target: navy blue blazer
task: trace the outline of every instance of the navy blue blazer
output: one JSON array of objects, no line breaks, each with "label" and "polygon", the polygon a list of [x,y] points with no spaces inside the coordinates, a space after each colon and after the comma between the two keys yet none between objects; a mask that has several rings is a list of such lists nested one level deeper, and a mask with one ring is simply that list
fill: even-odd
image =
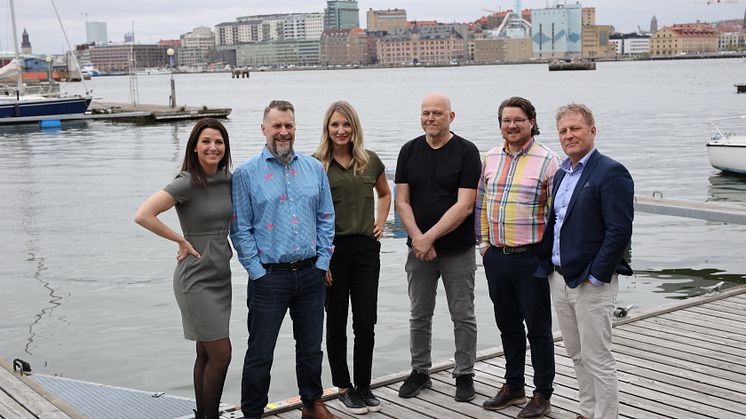
[{"label": "navy blue blazer", "polygon": [[[567,285],[571,288],[575,288],[591,275],[603,282],[609,283],[614,273],[632,275],[632,269],[622,257],[631,240],[633,219],[634,184],[630,174],[624,166],[596,150],[590,156],[570,200],[563,225],[560,232],[560,248],[561,268]],[[549,211],[548,218],[540,250],[540,264],[535,276],[546,277],[553,271],[551,259],[556,215],[553,204]],[[553,180],[552,203],[565,174],[564,170],[558,170]]]}]

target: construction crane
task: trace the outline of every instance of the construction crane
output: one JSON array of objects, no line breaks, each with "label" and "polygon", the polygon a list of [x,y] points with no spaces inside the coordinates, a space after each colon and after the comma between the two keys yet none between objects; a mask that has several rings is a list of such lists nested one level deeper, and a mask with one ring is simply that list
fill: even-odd
[{"label": "construction crane", "polygon": [[497,10],[499,11],[483,8],[482,7],[481,11],[496,15],[502,13],[502,11]]}]

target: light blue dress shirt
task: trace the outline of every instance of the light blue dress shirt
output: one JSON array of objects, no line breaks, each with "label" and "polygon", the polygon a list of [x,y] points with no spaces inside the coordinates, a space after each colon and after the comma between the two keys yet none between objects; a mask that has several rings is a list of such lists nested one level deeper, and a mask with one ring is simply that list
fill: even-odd
[{"label": "light blue dress shirt", "polygon": [[267,274],[262,264],[295,262],[317,256],[315,267],[328,271],[333,248],[335,229],[334,208],[327,176],[319,160],[300,154],[294,154],[287,165],[278,160],[265,146],[260,154],[237,167],[232,178],[233,219],[231,231],[231,239],[240,262],[248,272],[251,280],[255,280]]},{"label": "light blue dress shirt", "polygon": [[[560,234],[570,200],[581,176],[584,168],[591,155],[595,151],[595,147],[583,157],[573,168],[571,160],[567,158],[560,164],[560,168],[565,174],[558,188],[553,204],[556,220],[554,227],[553,245],[552,252],[552,263],[557,266],[561,266],[560,247]],[[589,274],[589,279],[593,285],[600,286],[604,283]]]}]

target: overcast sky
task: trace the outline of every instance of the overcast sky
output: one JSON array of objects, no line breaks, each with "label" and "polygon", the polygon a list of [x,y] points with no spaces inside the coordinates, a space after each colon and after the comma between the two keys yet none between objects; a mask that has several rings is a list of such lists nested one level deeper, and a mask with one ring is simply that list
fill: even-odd
[{"label": "overcast sky", "polygon": [[[110,41],[122,42],[124,33],[131,30],[133,23],[137,42],[145,43],[156,42],[161,39],[173,39],[197,26],[213,26],[222,22],[232,21],[239,16],[280,12],[307,12],[322,11],[327,2],[320,0],[278,0],[274,1],[238,0],[116,0],[56,0],[55,2],[72,45],[85,42],[85,20],[106,22]],[[659,27],[676,23],[743,18],[746,0],[720,0],[721,4],[707,4],[707,0],[588,0],[582,5],[596,8],[597,24],[613,24],[618,31],[628,32],[636,30],[639,24],[646,31],[653,15],[657,17]],[[481,9],[501,10],[512,9],[514,1],[461,0],[455,1],[431,0],[359,0],[361,26],[365,26],[365,12],[369,9],[404,8],[409,20],[436,20],[440,22],[468,22],[490,13]],[[15,6],[19,37],[24,27],[28,30],[34,53],[61,53],[66,47],[50,0],[17,0]],[[0,51],[12,51],[12,46],[7,1],[0,0]],[[555,0],[523,0],[522,8],[541,8],[554,4]],[[723,4],[723,2],[739,1],[741,4]]]}]

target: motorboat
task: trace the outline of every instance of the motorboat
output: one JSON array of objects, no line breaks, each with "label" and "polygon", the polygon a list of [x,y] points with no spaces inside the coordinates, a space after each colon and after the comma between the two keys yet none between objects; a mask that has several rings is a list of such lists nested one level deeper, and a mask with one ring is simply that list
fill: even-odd
[{"label": "motorboat", "polygon": [[738,117],[724,118],[715,119],[708,122],[714,130],[711,140],[706,144],[708,152],[710,163],[713,167],[722,171],[732,173],[746,174],[746,133],[746,126],[742,123],[741,131],[730,131],[730,126],[737,126],[739,121],[746,122],[746,114]]},{"label": "motorboat", "polygon": [[8,118],[37,117],[76,114],[85,113],[92,99],[90,96],[56,95],[55,96],[30,94],[22,79],[21,74],[23,67],[19,52],[13,0],[8,0],[11,19],[15,58],[7,66],[0,68],[0,72],[4,77],[15,78],[15,87],[0,85],[0,118]]}]

